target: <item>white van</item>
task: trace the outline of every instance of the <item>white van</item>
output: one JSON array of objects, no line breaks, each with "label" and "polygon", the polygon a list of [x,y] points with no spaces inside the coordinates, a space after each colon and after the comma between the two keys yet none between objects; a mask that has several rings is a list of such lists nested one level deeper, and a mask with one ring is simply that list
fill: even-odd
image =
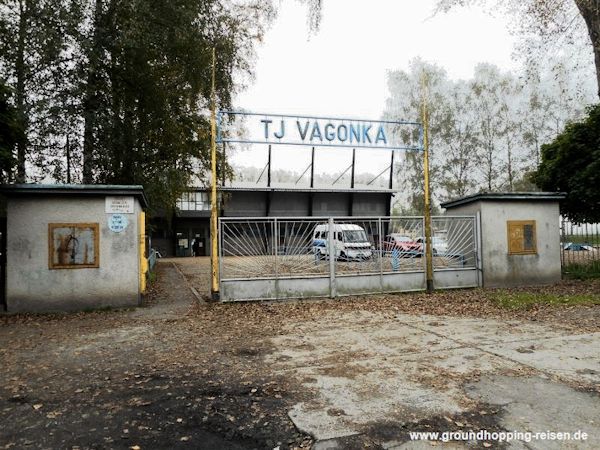
[{"label": "white van", "polygon": [[[341,259],[350,259],[361,260],[371,258],[372,254],[372,248],[364,229],[358,225],[352,224],[333,224],[333,243],[335,250],[335,257]],[[329,224],[320,224],[315,227],[313,234],[313,252],[321,258],[325,258],[329,253]]]}]

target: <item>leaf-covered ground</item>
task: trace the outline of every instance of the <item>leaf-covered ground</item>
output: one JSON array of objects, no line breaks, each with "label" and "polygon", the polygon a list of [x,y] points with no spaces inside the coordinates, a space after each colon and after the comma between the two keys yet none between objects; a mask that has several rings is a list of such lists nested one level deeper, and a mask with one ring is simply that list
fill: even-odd
[{"label": "leaf-covered ground", "polygon": [[398,313],[507,318],[544,322],[575,332],[600,331],[600,280],[568,281],[555,286],[512,290],[469,290],[345,298],[333,300],[241,303],[233,304],[198,304],[188,285],[192,285],[200,292],[207,292],[208,268],[206,259],[189,259],[159,263],[157,280],[144,307],[138,309],[58,315],[0,316],[0,448],[303,448],[311,447],[311,439],[294,428],[287,415],[290,408],[309,394],[287,379],[270,372],[263,357],[273,351],[271,339],[295,324],[317,321],[325,314],[363,310],[391,317]]}]

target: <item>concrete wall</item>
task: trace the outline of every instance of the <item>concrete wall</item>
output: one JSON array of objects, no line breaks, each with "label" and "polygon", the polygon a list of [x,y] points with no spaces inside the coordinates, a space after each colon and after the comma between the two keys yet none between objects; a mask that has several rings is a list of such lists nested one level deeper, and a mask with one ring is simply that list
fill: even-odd
[{"label": "concrete wall", "polygon": [[[334,297],[377,293],[404,292],[424,290],[426,286],[425,271],[409,272],[337,275],[332,286],[330,276],[288,277],[235,280],[235,279],[222,280],[220,286],[221,302],[267,299],[311,298],[320,297]],[[475,269],[450,269],[442,272],[434,272],[435,286],[439,289],[443,289],[473,287],[477,286],[477,273]]]},{"label": "concrete wall", "polygon": [[[70,198],[49,196],[41,198],[9,198],[7,212],[7,304],[9,312],[32,311],[58,311],[93,308],[108,306],[130,306],[139,304],[139,255],[138,234],[140,206],[138,199],[134,200],[135,206],[133,214],[127,214],[128,227],[120,233],[111,232],[108,227],[108,216],[105,212],[105,198]],[[99,268],[49,269],[48,240],[48,223],[99,223]]]},{"label": "concrete wall", "polygon": [[[506,287],[557,283],[561,278],[560,247],[559,210],[558,202],[544,201],[497,201],[485,200],[451,208],[446,213],[450,215],[471,214],[481,211],[482,253],[483,283],[485,287]],[[529,255],[508,255],[507,222],[510,220],[536,220],[537,254]]]}]

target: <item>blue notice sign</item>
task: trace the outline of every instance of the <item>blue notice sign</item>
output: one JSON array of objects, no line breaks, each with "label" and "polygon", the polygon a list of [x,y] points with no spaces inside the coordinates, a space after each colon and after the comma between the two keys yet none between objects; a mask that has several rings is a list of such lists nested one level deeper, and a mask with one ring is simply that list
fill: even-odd
[{"label": "blue notice sign", "polygon": [[112,214],[109,218],[108,223],[109,229],[114,232],[119,233],[125,230],[128,224],[127,217],[123,214]]}]

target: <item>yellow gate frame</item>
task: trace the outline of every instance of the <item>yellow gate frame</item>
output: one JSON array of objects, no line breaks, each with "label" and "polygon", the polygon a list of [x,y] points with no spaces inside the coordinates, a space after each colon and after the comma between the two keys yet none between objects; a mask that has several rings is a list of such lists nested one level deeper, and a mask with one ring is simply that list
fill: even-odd
[{"label": "yellow gate frame", "polygon": [[145,223],[145,212],[141,211],[139,215],[138,231],[139,245],[139,259],[140,257],[139,266],[140,270],[139,275],[139,279],[140,293],[143,295],[146,291],[147,283],[148,261],[146,257],[146,246]]}]

